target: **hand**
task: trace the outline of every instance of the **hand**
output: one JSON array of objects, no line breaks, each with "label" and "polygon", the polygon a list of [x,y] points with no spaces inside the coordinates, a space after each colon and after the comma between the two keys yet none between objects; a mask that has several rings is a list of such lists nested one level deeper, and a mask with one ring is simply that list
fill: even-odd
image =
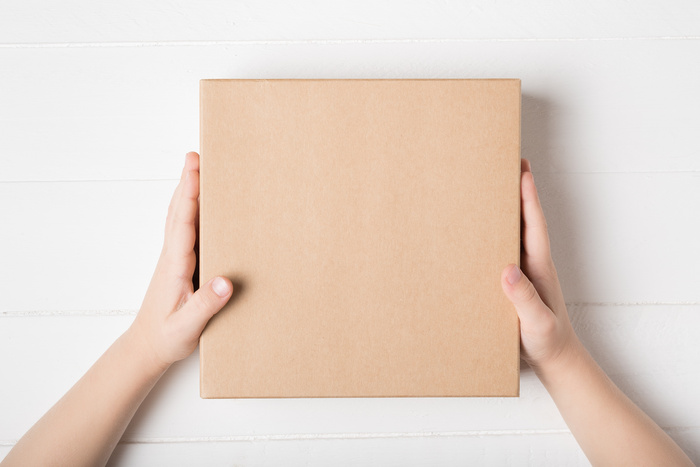
[{"label": "hand", "polygon": [[522,243],[521,262],[524,275],[516,265],[509,265],[503,270],[501,278],[502,288],[515,307],[520,323],[523,357],[533,369],[559,409],[570,430],[593,465],[693,465],[689,458],[661,428],[620,391],[596,363],[577,338],[569,320],[562,292],[551,256],[546,224],[535,186],[529,161],[523,159],[521,179],[522,217]]},{"label": "hand", "polygon": [[196,263],[195,247],[197,243],[199,196],[199,155],[193,151],[186,155],[185,166],[169,207],[166,222],[164,243],[159,260],[139,313],[127,333],[131,335],[157,367],[164,371],[169,365],[190,355],[196,347],[201,333],[210,318],[224,306],[231,296],[233,288],[230,279],[216,276],[200,286],[198,291],[194,292],[193,279]]},{"label": "hand", "polygon": [[521,335],[521,344],[525,361],[537,372],[542,366],[550,366],[578,346],[579,342],[570,323],[556,270],[551,257],[549,240],[545,218],[540,204],[529,161],[523,158],[521,180],[522,220],[522,250],[521,259],[522,271],[514,264],[508,266],[503,270],[501,280],[504,292],[514,305],[520,321]]}]

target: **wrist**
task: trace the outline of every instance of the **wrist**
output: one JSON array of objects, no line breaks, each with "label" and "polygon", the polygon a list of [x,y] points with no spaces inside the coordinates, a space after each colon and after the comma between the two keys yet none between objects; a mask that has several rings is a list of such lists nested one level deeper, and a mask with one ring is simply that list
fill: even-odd
[{"label": "wrist", "polygon": [[586,360],[588,353],[584,346],[577,337],[572,328],[570,336],[566,340],[559,353],[551,358],[534,366],[533,369],[544,385],[547,386],[551,383],[555,383],[564,379],[582,365]]},{"label": "wrist", "polygon": [[141,326],[135,321],[120,338],[124,341],[124,346],[133,357],[138,360],[145,371],[149,374],[160,376],[163,373],[170,367],[171,363],[165,362],[158,357],[157,353],[153,347],[151,340],[149,340]]}]

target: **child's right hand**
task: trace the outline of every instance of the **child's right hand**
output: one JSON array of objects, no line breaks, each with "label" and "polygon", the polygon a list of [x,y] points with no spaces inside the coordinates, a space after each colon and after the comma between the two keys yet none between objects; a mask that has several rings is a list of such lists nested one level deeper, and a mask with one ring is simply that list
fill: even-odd
[{"label": "child's right hand", "polygon": [[624,395],[595,362],[578,339],[569,320],[561,288],[551,256],[547,228],[528,160],[523,160],[521,179],[522,217],[522,241],[521,264],[524,275],[516,265],[509,265],[503,271],[501,277],[502,288],[515,307],[520,321],[522,355],[538,376],[551,396],[572,433],[593,465],[666,465],[692,466],[692,462],[673,440],[649,417]]},{"label": "child's right hand", "polygon": [[504,292],[514,305],[520,321],[521,333],[521,344],[525,361],[537,372],[545,367],[558,366],[570,356],[572,352],[579,348],[580,344],[570,323],[555,267],[551,257],[549,240],[545,218],[541,207],[529,161],[523,158],[521,180],[522,220],[522,249],[521,262],[523,275],[517,265],[511,264],[503,270],[501,280]]}]

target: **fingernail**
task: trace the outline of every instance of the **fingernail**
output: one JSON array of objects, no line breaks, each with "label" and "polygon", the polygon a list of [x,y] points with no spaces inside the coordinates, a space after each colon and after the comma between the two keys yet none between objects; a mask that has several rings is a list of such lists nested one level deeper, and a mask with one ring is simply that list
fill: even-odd
[{"label": "fingernail", "polygon": [[218,276],[212,283],[212,288],[216,294],[221,297],[225,297],[229,292],[229,288],[228,284],[225,280]]},{"label": "fingernail", "polygon": [[506,279],[509,283],[509,284],[513,285],[520,279],[521,275],[520,269],[516,266],[513,266],[507,275]]}]

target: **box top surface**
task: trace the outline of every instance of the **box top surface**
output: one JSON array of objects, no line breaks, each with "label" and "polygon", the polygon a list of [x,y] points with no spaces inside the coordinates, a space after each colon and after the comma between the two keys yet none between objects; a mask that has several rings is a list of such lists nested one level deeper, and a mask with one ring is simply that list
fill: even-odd
[{"label": "box top surface", "polygon": [[500,271],[509,263],[519,263],[520,243],[520,80],[201,80],[201,104],[200,284],[217,274],[231,278],[240,290],[206,328],[200,341],[201,397],[516,396],[519,389],[519,336],[517,316],[500,288]]}]

